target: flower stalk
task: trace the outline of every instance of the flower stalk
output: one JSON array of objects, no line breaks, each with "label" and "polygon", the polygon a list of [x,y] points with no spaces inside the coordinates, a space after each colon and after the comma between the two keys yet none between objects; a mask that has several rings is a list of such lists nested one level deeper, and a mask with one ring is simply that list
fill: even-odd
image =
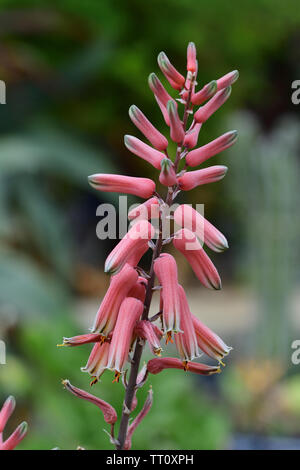
[{"label": "flower stalk", "polygon": [[[221,232],[193,209],[182,204],[172,216],[166,209],[170,208],[181,190],[187,191],[201,185],[222,180],[228,168],[220,165],[194,171],[187,171],[234,144],[236,140],[236,131],[232,131],[195,150],[203,123],[229,98],[232,84],[237,80],[238,72],[234,71],[204,86],[195,93],[198,64],[195,43],[189,43],[187,53],[187,73],[186,78],[178,72],[165,53],[161,52],[158,57],[158,65],[171,86],[180,94],[177,100],[171,97],[155,74],[151,74],[148,81],[157,103],[170,130],[170,139],[177,144],[174,160],[169,154],[167,140],[135,105],[131,106],[129,113],[131,120],[154,147],[133,136],[125,136],[125,145],[129,151],[146,161],[159,171],[159,182],[167,187],[165,198],[158,193],[154,182],[146,178],[134,178],[129,176],[96,174],[89,177],[90,184],[97,190],[119,192],[136,195],[147,200],[129,213],[128,217],[134,225],[107,258],[104,271],[112,276],[111,284],[97,314],[92,333],[71,338],[65,338],[64,343],[70,345],[94,343],[93,349],[84,371],[90,373],[96,383],[107,368],[115,372],[115,383],[121,378],[125,388],[125,394],[118,436],[111,429],[110,440],[118,450],[130,449],[133,431],[150,410],[153,399],[151,390],[143,407],[129,427],[130,415],[138,405],[136,392],[146,381],[148,376],[170,368],[206,375],[220,372],[221,359],[228,354],[230,348],[190,312],[184,289],[179,285],[175,258],[162,250],[172,241],[174,248],[185,256],[201,283],[208,288],[221,289],[221,282],[218,272],[202,246],[203,241],[210,249],[219,252],[228,248],[227,240]],[[180,358],[161,357],[152,359],[139,371],[144,347],[147,342],[153,355],[161,355],[160,339],[165,336],[167,344],[174,336]],[[97,405],[103,410],[115,410],[110,405],[95,397],[73,387],[72,393]],[[165,237],[163,227],[167,218],[173,218],[182,228],[171,236]],[[149,272],[144,272],[138,265],[140,259],[149,248],[153,250]],[[149,314],[153,294],[158,291],[161,299],[160,311],[150,319]],[[200,355],[200,350],[219,362],[214,367],[192,361]],[[154,218],[158,224],[156,243],[152,241],[155,230],[151,222]],[[161,322],[162,331],[153,323],[157,320]],[[129,362],[130,366],[128,381],[126,368]],[[179,108],[178,102],[183,104],[183,112]],[[118,418],[113,414],[114,426]],[[198,106],[194,114],[194,106]],[[155,285],[156,278],[159,284]]]}]

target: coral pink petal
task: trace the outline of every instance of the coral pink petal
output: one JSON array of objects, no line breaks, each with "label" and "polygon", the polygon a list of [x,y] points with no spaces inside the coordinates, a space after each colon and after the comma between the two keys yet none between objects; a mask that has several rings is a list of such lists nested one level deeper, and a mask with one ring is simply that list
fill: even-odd
[{"label": "coral pink petal", "polygon": [[114,408],[110,404],[99,398],[85,391],[74,386],[67,380],[63,380],[63,384],[66,389],[71,393],[77,397],[87,401],[95,405],[102,411],[105,421],[109,424],[114,424],[117,420],[117,414]]},{"label": "coral pink petal", "polygon": [[209,143],[203,146],[193,150],[189,152],[186,157],[186,161],[189,166],[194,167],[199,165],[213,156],[221,152],[235,144],[237,140],[237,131],[234,130],[226,133]]},{"label": "coral pink petal", "polygon": [[125,135],[124,139],[125,147],[133,153],[149,163],[156,168],[160,170],[160,165],[161,161],[166,155],[160,151],[155,149],[133,136]]},{"label": "coral pink petal", "polygon": [[229,97],[231,93],[231,87],[228,87],[216,93],[204,106],[200,107],[194,115],[194,118],[196,122],[204,122],[214,113],[226,102]]},{"label": "coral pink petal", "polygon": [[176,232],[173,242],[174,247],[183,254],[191,266],[195,274],[203,285],[208,288],[212,288],[217,290],[221,289],[221,279],[215,267],[194,234],[189,229],[183,229]]},{"label": "coral pink petal", "polygon": [[105,192],[116,192],[135,195],[145,199],[147,199],[151,197],[155,191],[155,183],[151,179],[138,177],[131,177],[122,175],[106,174],[95,174],[88,177],[89,183],[94,189]]},{"label": "coral pink petal", "polygon": [[228,170],[226,166],[219,165],[215,165],[210,167],[194,171],[186,172],[178,178],[179,188],[184,191],[188,191],[193,189],[201,185],[207,184],[219,181],[224,178]]}]

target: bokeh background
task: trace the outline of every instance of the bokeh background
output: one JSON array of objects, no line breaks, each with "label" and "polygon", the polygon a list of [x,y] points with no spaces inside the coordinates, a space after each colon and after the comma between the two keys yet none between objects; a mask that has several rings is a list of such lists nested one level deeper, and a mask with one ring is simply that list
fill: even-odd
[{"label": "bokeh background", "polygon": [[[229,238],[230,248],[226,253],[212,257],[223,279],[223,292],[210,292],[199,286],[186,264],[179,258],[181,278],[190,297],[192,311],[234,347],[222,375],[205,378],[194,377],[181,371],[167,371],[149,380],[154,390],[154,407],[135,435],[134,449],[300,448],[300,366],[292,362],[292,342],[300,338],[299,291],[299,107],[291,102],[292,82],[300,78],[300,9],[297,1],[261,0],[256,1],[152,0],[145,2],[137,0],[54,0],[50,2],[2,0],[0,4],[0,79],[6,82],[6,105],[0,105],[0,337],[7,345],[7,365],[0,365],[0,402],[11,393],[17,398],[17,409],[8,426],[8,431],[24,418],[29,424],[29,432],[20,449],[75,449],[77,445],[92,449],[111,449],[101,414],[90,404],[78,400],[63,390],[60,379],[69,378],[75,385],[88,389],[89,377],[79,371],[89,355],[89,345],[78,348],[56,348],[62,337],[87,331],[109,281],[103,273],[103,261],[115,243],[96,239],[96,208],[100,202],[117,202],[113,195],[96,193],[87,185],[87,175],[97,172],[113,172],[131,175],[154,177],[152,167],[125,150],[122,135],[129,133],[141,137],[128,118],[128,108],[133,103],[140,107],[163,133],[167,130],[147,84],[147,76],[154,71],[161,77],[156,60],[157,54],[163,49],[179,70],[185,70],[187,42],[194,41],[198,48],[199,84],[203,85],[234,69],[239,69],[240,77],[228,102],[204,127],[198,142],[203,144],[231,129],[238,129],[240,137],[235,147],[210,160],[210,164],[226,164],[230,170],[222,182],[192,191],[184,201],[205,204],[205,215]],[[122,385],[112,384],[109,372],[93,392],[110,401],[120,412],[123,393]],[[140,407],[145,391],[138,394]]]}]

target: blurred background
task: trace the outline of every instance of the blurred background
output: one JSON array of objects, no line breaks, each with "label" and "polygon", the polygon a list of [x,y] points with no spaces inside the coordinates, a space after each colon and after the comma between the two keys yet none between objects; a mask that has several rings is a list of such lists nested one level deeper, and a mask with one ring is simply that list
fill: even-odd
[{"label": "blurred background", "polygon": [[[24,418],[29,424],[29,432],[20,449],[74,449],[78,445],[91,449],[111,449],[101,414],[91,405],[75,398],[63,390],[61,379],[68,378],[75,385],[88,389],[89,377],[79,371],[89,356],[90,345],[79,348],[56,348],[62,337],[87,332],[108,284],[108,277],[103,274],[103,263],[115,241],[98,241],[95,232],[97,222],[96,209],[100,202],[116,202],[116,196],[94,191],[87,184],[87,175],[97,172],[155,177],[152,167],[128,152],[123,144],[123,134],[141,136],[129,120],[128,109],[131,104],[139,106],[157,127],[167,135],[167,130],[147,83],[147,76],[153,71],[162,78],[155,59],[162,49],[181,72],[185,71],[187,43],[193,40],[197,46],[199,66],[198,82],[200,86],[237,68],[241,75],[227,104],[203,127],[199,139],[200,146],[231,129],[237,129],[240,137],[236,146],[210,160],[209,164],[225,164],[230,170],[222,182],[193,190],[178,201],[205,204],[205,216],[229,238],[230,249],[222,255],[212,256],[223,280],[222,292],[208,292],[198,284],[191,271],[179,256],[180,280],[188,291],[192,311],[234,348],[221,375],[201,379],[179,371],[167,371],[150,379],[154,392],[154,407],[135,435],[134,449],[215,449],[300,448],[300,365],[292,362],[292,342],[300,338],[299,293],[299,107],[291,102],[292,82],[300,78],[300,9],[297,1],[261,0],[254,1],[153,0],[146,2],[135,0],[92,0],[81,2],[76,0],[28,1],[2,0],[0,11],[0,79],[6,83],[6,104],[0,105],[0,338],[6,342],[7,365],[0,365],[0,403],[11,393],[17,398],[17,410],[9,422],[8,431]],[[108,372],[92,392],[108,400],[120,411],[124,392],[121,385],[111,384],[112,377]],[[146,390],[138,394],[140,407]]]}]

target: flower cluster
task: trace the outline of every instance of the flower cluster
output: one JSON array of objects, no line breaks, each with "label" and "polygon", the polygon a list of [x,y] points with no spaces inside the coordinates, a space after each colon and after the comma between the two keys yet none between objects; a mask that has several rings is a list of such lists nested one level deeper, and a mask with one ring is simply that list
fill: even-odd
[{"label": "flower cluster", "polygon": [[[180,93],[177,99],[172,98],[154,72],[149,77],[149,86],[169,128],[170,138],[177,146],[175,157],[171,158],[168,139],[158,131],[138,107],[133,104],[129,110],[130,119],[150,143],[146,143],[136,137],[127,134],[124,139],[125,145],[131,153],[144,160],[159,171],[158,179],[161,185],[167,187],[165,198],[158,193],[155,182],[147,178],[106,174],[95,174],[89,177],[89,182],[93,188],[102,191],[132,194],[147,200],[129,213],[128,217],[131,222],[131,228],[106,259],[104,271],[111,275],[110,285],[96,314],[91,333],[64,339],[64,345],[73,346],[93,342],[93,347],[86,365],[82,370],[92,375],[92,384],[96,383],[107,369],[114,371],[114,382],[122,377],[126,392],[118,439],[114,437],[113,427],[117,419],[115,410],[102,400],[74,387],[67,381],[62,382],[70,392],[95,404],[102,410],[105,421],[112,426],[110,437],[118,449],[130,448],[132,434],[137,425],[150,409],[152,402],[151,390],[141,412],[129,427],[129,415],[137,405],[136,392],[145,382],[149,373],[156,374],[165,369],[174,368],[206,375],[220,372],[220,364],[231,349],[212,331],[191,313],[184,289],[179,283],[175,257],[161,250],[170,242],[186,258],[198,279],[206,288],[221,289],[221,280],[217,270],[204,249],[203,245],[218,253],[228,248],[226,237],[199,213],[190,206],[182,204],[173,213],[174,222],[181,228],[167,239],[163,239],[162,226],[166,207],[170,207],[180,191],[188,191],[201,185],[219,181],[226,175],[227,167],[219,165],[189,171],[234,144],[237,138],[237,131],[227,132],[211,142],[196,148],[199,134],[203,124],[226,102],[231,92],[231,85],[238,79],[238,72],[234,71],[203,86],[200,90],[196,91],[197,64],[195,44],[189,43],[187,51],[187,77],[177,71],[163,51],[158,55],[158,65],[171,87]],[[165,336],[166,343],[174,341],[180,358],[160,357],[162,351],[161,340]],[[138,373],[144,343],[148,343],[154,358]],[[148,317],[153,292],[158,290],[160,297],[160,311],[153,318]],[[153,250],[152,262],[148,273],[139,267],[140,260],[149,249]],[[216,366],[192,362],[203,353],[217,361]],[[126,369],[131,364],[129,381],[126,376]],[[183,104],[183,114],[178,108]],[[154,323],[160,319],[160,327]]]},{"label": "flower cluster", "polygon": [[3,432],[5,428],[6,424],[13,412],[15,408],[15,400],[13,396],[7,398],[0,411],[0,450],[12,450],[22,441],[25,436],[27,432],[27,422],[22,422],[9,437],[5,440],[3,440]]}]

